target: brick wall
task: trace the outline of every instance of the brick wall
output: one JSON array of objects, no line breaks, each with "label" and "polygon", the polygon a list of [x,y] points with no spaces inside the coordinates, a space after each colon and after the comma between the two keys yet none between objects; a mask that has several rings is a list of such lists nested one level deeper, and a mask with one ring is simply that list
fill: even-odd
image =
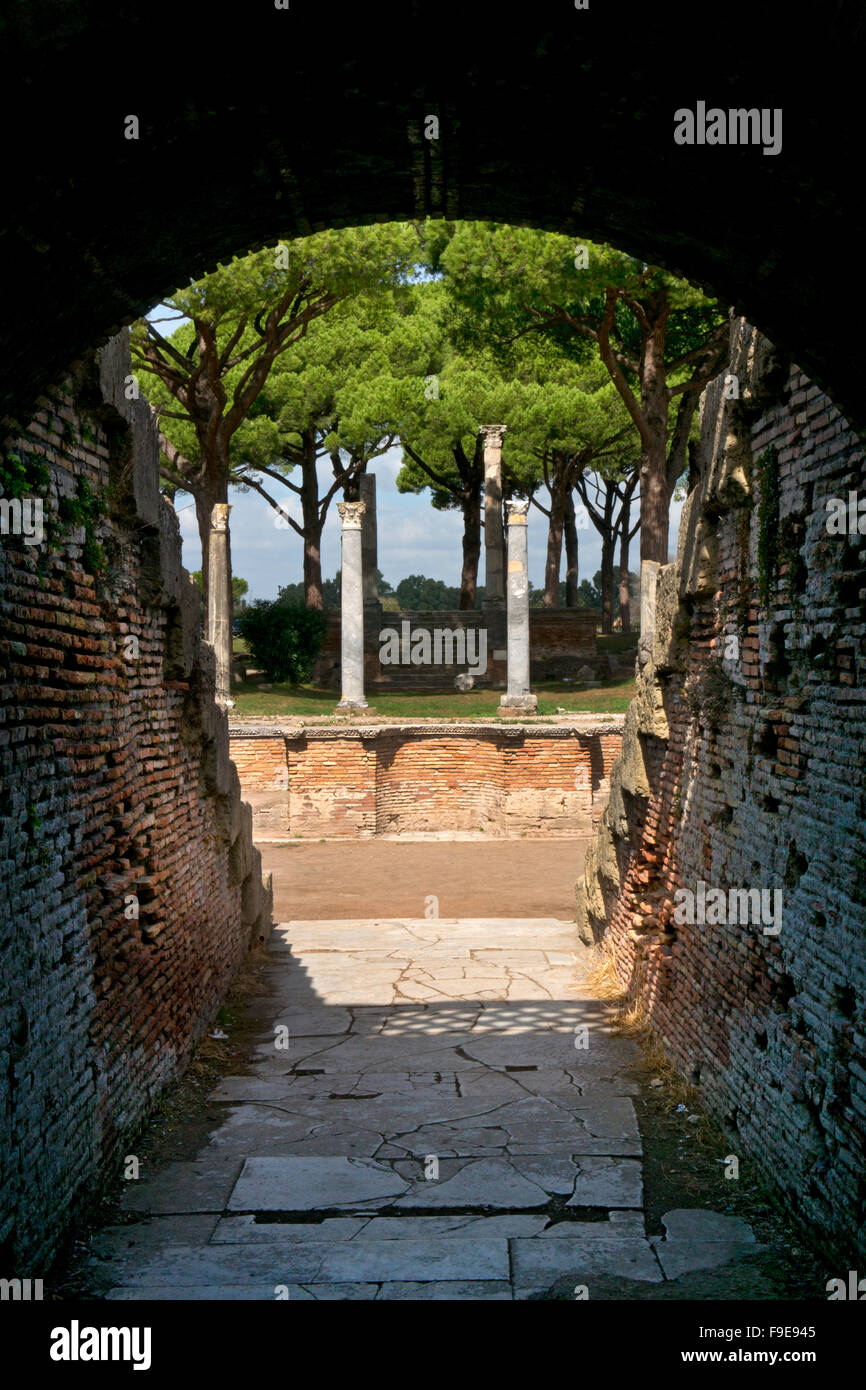
[{"label": "brick wall", "polygon": [[590,833],[593,808],[606,793],[611,766],[620,746],[622,716],[587,719],[585,727],[531,726],[374,725],[347,729],[313,725],[280,732],[241,725],[232,728],[231,751],[245,795],[254,808],[255,834],[262,839],[356,837],[412,832],[483,831],[488,834],[572,837]]},{"label": "brick wall", "polygon": [[[588,848],[585,883],[579,886],[579,918],[585,939],[609,934],[622,983],[641,1001],[673,1062],[700,1087],[731,1136],[731,1153],[750,1153],[815,1236],[845,1259],[866,1255],[866,869],[864,768],[866,620],[863,535],[828,535],[826,498],[866,494],[863,445],[829,399],[740,320],[732,329],[733,370],[739,381],[740,399],[726,399],[721,379],[704,396],[698,478],[683,511],[677,562],[659,571],[655,638],[645,653],[599,838]],[[676,893],[700,882],[723,889],[760,888],[783,893],[779,935],[749,921],[714,925],[675,921]]]},{"label": "brick wall", "polygon": [[18,438],[6,439],[4,458],[40,459],[50,470],[45,515],[57,518],[61,498],[74,496],[80,478],[107,504],[89,537],[103,548],[103,562],[91,572],[86,528],[65,529],[52,556],[11,534],[0,536],[0,823],[2,970],[0,1093],[0,1274],[40,1277],[70,1221],[98,1194],[165,1085],[177,1076],[215,1012],[251,941],[267,935],[271,906],[251,837],[251,816],[228,756],[227,718],[213,704],[213,658],[199,639],[198,599],[181,565],[177,520],[157,492],[157,447],[145,402],[125,400],[128,353],[124,335],[79,366]]}]

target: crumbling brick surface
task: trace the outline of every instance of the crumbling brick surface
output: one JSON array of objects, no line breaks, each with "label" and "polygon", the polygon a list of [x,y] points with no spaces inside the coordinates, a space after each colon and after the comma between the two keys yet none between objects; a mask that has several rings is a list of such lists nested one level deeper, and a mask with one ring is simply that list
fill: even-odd
[{"label": "crumbling brick surface", "polygon": [[[655,637],[638,677],[638,695],[626,718],[622,754],[613,771],[610,801],[577,891],[581,934],[588,940],[609,936],[621,981],[644,1008],[673,1062],[700,1087],[739,1148],[758,1160],[773,1183],[820,1240],[844,1257],[866,1252],[866,1068],[866,982],[864,784],[866,617],[865,536],[828,534],[826,499],[866,495],[863,444],[827,397],[741,320],[732,325],[733,366],[740,397],[720,377],[704,396],[698,481],[684,508],[677,561],[659,572]],[[782,891],[782,925],[777,935],[751,923],[704,924],[675,921],[676,892],[700,882],[723,889],[762,888]]]},{"label": "crumbling brick surface", "polygon": [[[216,1011],[250,944],[268,934],[272,906],[228,751],[227,718],[213,703],[213,657],[201,641],[198,597],[181,563],[175,512],[158,497],[156,441],[145,402],[124,397],[130,369],[124,334],[78,367],[4,450],[26,461],[40,458],[50,471],[47,519],[83,477],[104,508],[92,526],[67,526],[53,556],[10,533],[0,540],[0,817],[2,968],[0,1100],[0,1248],[4,1273],[39,1276],[67,1228],[118,1165],[162,1089],[178,1075]],[[91,573],[88,540],[101,546],[101,561]]]}]

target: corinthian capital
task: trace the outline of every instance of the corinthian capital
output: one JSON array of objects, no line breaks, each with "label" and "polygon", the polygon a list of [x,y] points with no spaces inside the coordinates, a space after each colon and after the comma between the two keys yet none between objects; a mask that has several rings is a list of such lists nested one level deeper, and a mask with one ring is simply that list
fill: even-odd
[{"label": "corinthian capital", "polygon": [[228,518],[231,508],[231,504],[215,504],[212,509],[211,516],[211,530],[217,532],[227,532],[229,523]]},{"label": "corinthian capital", "polygon": [[337,502],[337,509],[341,517],[343,529],[360,529],[362,522],[361,520],[366,511],[366,503],[362,501]]},{"label": "corinthian capital", "polygon": [[508,524],[526,524],[527,515],[529,504],[529,499],[517,499],[506,502],[507,518]]},{"label": "corinthian capital", "polygon": [[496,448],[501,449],[503,442],[504,435],[507,431],[507,426],[500,424],[481,426],[480,432],[484,439],[485,448]]}]

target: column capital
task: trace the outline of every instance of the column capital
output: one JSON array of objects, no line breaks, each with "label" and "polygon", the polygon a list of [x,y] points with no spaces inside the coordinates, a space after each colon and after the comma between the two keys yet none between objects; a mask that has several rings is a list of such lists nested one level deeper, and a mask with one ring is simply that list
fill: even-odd
[{"label": "column capital", "polygon": [[507,431],[508,426],[500,424],[480,426],[480,432],[484,439],[485,447],[496,446],[501,448],[504,435]]},{"label": "column capital", "polygon": [[526,525],[529,504],[529,499],[519,499],[506,501],[507,519],[508,524]]},{"label": "column capital", "polygon": [[362,518],[366,510],[366,503],[363,501],[337,502],[337,509],[341,517],[343,529],[361,529]]},{"label": "column capital", "polygon": [[227,532],[229,523],[228,516],[231,509],[231,504],[220,504],[213,505],[211,513],[211,527],[212,531],[223,532]]}]

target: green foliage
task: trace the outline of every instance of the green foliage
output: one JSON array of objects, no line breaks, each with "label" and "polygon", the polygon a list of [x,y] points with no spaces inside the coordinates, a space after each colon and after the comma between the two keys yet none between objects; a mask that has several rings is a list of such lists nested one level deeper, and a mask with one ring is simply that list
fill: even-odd
[{"label": "green foliage", "polygon": [[[232,575],[232,588],[233,604],[236,610],[245,607],[244,598],[249,589],[248,581],[237,575]],[[203,598],[203,574],[201,570],[193,571],[191,576],[195,582],[200,594]]]},{"label": "green foliage", "polygon": [[[632,454],[643,448],[634,417],[643,413],[645,431],[650,425],[642,403],[645,385],[659,367],[648,351],[647,325],[652,325],[661,336],[668,413],[667,430],[654,423],[651,431],[667,453],[667,481],[671,490],[685,467],[687,446],[697,403],[697,390],[684,390],[688,383],[702,385],[710,372],[727,319],[724,307],[681,278],[608,245],[583,242],[588,264],[576,264],[574,238],[499,223],[452,223],[450,238],[438,251],[438,260],[450,285],[454,307],[450,333],[455,344],[462,352],[482,342],[508,369],[521,342],[543,338],[577,368],[603,362],[623,406],[629,401]],[[709,349],[703,368],[696,367],[699,356]]]},{"label": "green foliage", "polygon": [[238,627],[253,659],[265,673],[269,681],[296,685],[308,679],[321,647],[327,626],[327,618],[322,611],[278,601],[256,600],[238,617]]},{"label": "green foliage", "polygon": [[84,477],[79,476],[76,482],[75,496],[60,498],[58,513],[61,522],[69,529],[83,528],[85,534],[83,546],[83,565],[88,572],[94,575],[106,567],[105,551],[95,538],[95,527],[104,510],[104,505],[92,490]]},{"label": "green foliage", "polygon": [[571,457],[580,452],[612,458],[617,435],[629,439],[628,462],[633,462],[630,424],[620,398],[601,365],[589,359],[577,365],[553,338],[528,334],[506,348],[496,340],[497,324],[483,316],[484,303],[478,305],[471,336],[460,328],[456,288],[448,278],[415,287],[415,312],[428,348],[426,375],[418,377],[402,397],[403,412],[398,423],[405,458],[396,484],[402,493],[429,489],[435,509],[457,508],[472,482],[479,488],[483,477],[483,457],[477,442],[479,429],[485,424],[504,423],[508,426],[503,445],[503,475],[516,495],[532,494],[542,483],[552,453],[557,450]]},{"label": "green foliage", "polygon": [[285,472],[300,460],[290,455],[305,427],[317,427],[323,451],[341,447],[365,449],[379,437],[364,403],[340,397],[340,390],[362,369],[369,379],[389,366],[400,372],[393,353],[387,364],[388,340],[411,288],[406,282],[421,255],[417,234],[407,223],[327,231],[240,257],[166,299],[167,323],[140,321],[132,330],[132,349],[137,368],[150,373],[146,396],[160,412],[160,430],[181,457],[170,464],[163,450],[163,477],[179,487],[203,465],[216,468],[218,462],[205,456],[214,413],[203,409],[204,396],[193,388],[214,370],[218,373],[223,433],[228,441],[232,481],[240,481],[258,466],[281,465]]},{"label": "green foliage", "polygon": [[496,344],[506,354],[516,335],[533,326],[560,346],[573,361],[592,359],[596,354],[585,328],[593,330],[602,317],[608,290],[619,294],[612,338],[624,361],[619,364],[634,384],[637,376],[630,364],[639,354],[641,336],[639,319],[631,305],[645,306],[663,299],[670,306],[665,337],[665,357],[672,362],[701,343],[723,315],[716,302],[694,286],[658,266],[652,266],[609,245],[585,242],[588,264],[584,269],[575,267],[575,238],[500,223],[457,223],[439,259],[445,273],[453,282],[456,302],[454,337],[471,341],[479,314],[498,326]]},{"label": "green foliage", "polygon": [[12,499],[34,494],[44,497],[50,483],[50,470],[37,456],[27,453],[23,456],[18,452],[10,450],[5,452],[0,463],[0,495]]},{"label": "green foliage", "polygon": [[[384,612],[458,610],[460,592],[458,587],[447,585],[444,581],[420,575],[410,575],[400,581],[395,588],[378,570],[378,589]],[[340,570],[334,579],[325,579],[322,586],[325,611],[340,611]],[[291,606],[302,605],[304,600],[304,584],[299,582],[280,587],[278,591],[278,602]],[[484,596],[484,586],[479,586],[477,592],[479,605]]]},{"label": "green foliage", "polygon": [[460,593],[459,588],[446,585],[442,580],[430,579],[418,574],[407,576],[396,585],[396,595],[401,611],[430,611],[455,610],[459,608]]},{"label": "green foliage", "polygon": [[[52,471],[37,455],[8,449],[0,462],[0,495],[15,499],[30,495],[42,498],[45,505],[44,529],[46,548],[37,561],[37,566],[42,569],[47,555],[58,550],[70,532],[80,528],[84,529],[82,564],[88,573],[95,575],[107,567],[105,552],[96,539],[96,526],[105,509],[104,503],[93,491],[84,476],[77,477],[74,495],[60,498],[56,515],[48,515],[48,495]],[[67,422],[66,435],[75,436],[71,422]]]},{"label": "green foliage", "polygon": [[[340,608],[340,570],[335,579],[324,579],[322,583],[322,592],[324,611],[329,612],[338,612]],[[301,606],[305,605],[305,587],[302,581],[278,587],[278,602],[291,607]]]}]

